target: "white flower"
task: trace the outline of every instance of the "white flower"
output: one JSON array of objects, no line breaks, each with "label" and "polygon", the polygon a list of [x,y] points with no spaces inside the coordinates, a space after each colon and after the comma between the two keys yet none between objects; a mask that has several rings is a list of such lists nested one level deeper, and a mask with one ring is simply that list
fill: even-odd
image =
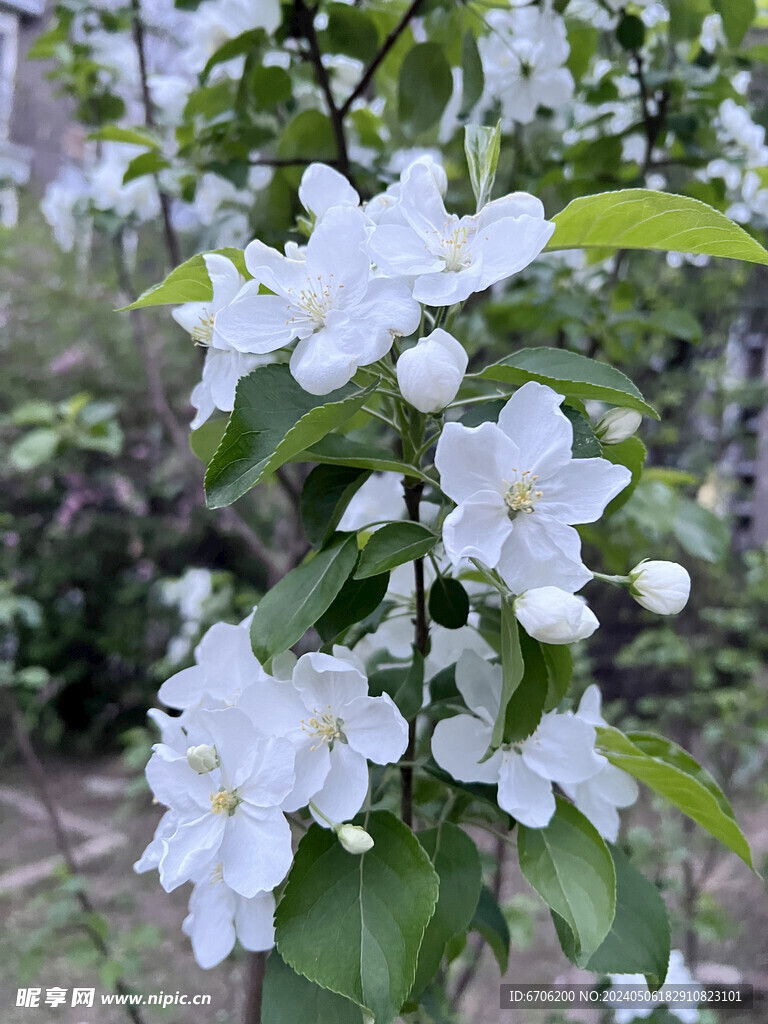
[{"label": "white flower", "polygon": [[282,16],[279,0],[207,0],[196,9],[189,31],[190,44],[185,54],[187,66],[194,71],[201,71],[210,57],[228,41],[256,28],[264,28],[268,34],[272,34],[280,24]]},{"label": "white flower", "polygon": [[322,163],[312,163],[307,167],[302,176],[298,192],[299,198],[305,209],[319,220],[330,209],[337,206],[359,207],[360,203],[359,195],[344,176],[334,169]]},{"label": "white flower", "polygon": [[642,416],[638,411],[625,408],[613,408],[603,415],[595,427],[595,433],[602,444],[614,444],[619,443],[634,435],[642,421]]},{"label": "white flower", "polygon": [[202,880],[195,883],[189,902],[189,912],[182,925],[182,930],[190,938],[196,962],[205,970],[217,965],[230,953],[237,938],[245,949],[252,951],[266,951],[274,946],[274,931],[273,918],[276,901],[272,892],[261,892],[250,898],[242,896],[229,887],[223,879],[221,862],[216,862],[205,874]]},{"label": "white flower", "polygon": [[486,107],[493,98],[501,101],[502,120],[507,128],[516,122],[525,124],[532,121],[540,105],[557,111],[573,97],[574,82],[570,71],[564,66],[570,52],[565,23],[562,18],[548,7],[531,5],[514,11],[490,10],[484,18],[491,31],[477,40],[487,86],[480,107]]},{"label": "white flower", "polygon": [[179,709],[192,708],[204,702],[218,702],[234,706],[248,686],[269,678],[252,652],[248,628],[224,623],[216,623],[206,632],[195,651],[196,664],[177,673],[162,684],[158,694],[161,701],[168,706]]},{"label": "white flower", "polygon": [[145,222],[152,220],[160,214],[160,201],[155,181],[152,175],[143,175],[124,184],[123,177],[131,161],[143,152],[141,147],[119,143],[107,143],[103,146],[101,160],[91,174],[90,183],[90,195],[94,208],[103,211],[113,211],[118,217]]},{"label": "white flower", "polygon": [[397,375],[399,387],[404,398],[418,410],[424,413],[438,412],[444,408],[455,398],[467,367],[468,357],[460,343],[445,330],[438,328],[429,335],[419,340],[416,346],[402,353],[397,362]]},{"label": "white flower", "polygon": [[[561,787],[577,808],[594,826],[603,837],[611,842],[616,842],[620,824],[618,809],[629,807],[637,800],[639,793],[637,783],[629,774],[606,761],[601,771],[585,781],[576,784],[562,783]],[[575,716],[595,727],[608,725],[601,716],[601,696],[598,687],[592,683],[585,691]]]},{"label": "white flower", "polygon": [[471,652],[466,652],[457,662],[455,683],[472,714],[463,714],[438,722],[432,738],[432,753],[437,763],[459,781],[498,784],[498,805],[522,824],[532,828],[546,827],[554,813],[556,806],[551,784],[581,783],[601,771],[607,761],[594,751],[596,733],[594,727],[569,712],[545,714],[533,734],[524,740],[503,746],[487,760],[480,763],[490,744],[494,722],[500,707],[501,667],[492,666]]},{"label": "white flower", "polygon": [[686,605],[690,595],[691,581],[690,576],[686,569],[677,563],[659,560],[643,560],[629,574],[630,592],[641,606],[657,614],[666,615],[678,614]]},{"label": "white flower", "polygon": [[[325,817],[335,822],[348,821],[361,809],[368,790],[368,760],[381,764],[396,762],[406,749],[408,736],[407,723],[389,696],[369,697],[367,678],[347,654],[345,658],[314,652],[303,655],[297,662],[291,682],[265,682],[247,692],[239,705],[268,733],[284,737],[292,743],[296,753],[295,769],[296,784],[282,806],[289,813],[312,802]],[[326,827],[328,823],[312,811],[317,820]]]},{"label": "white flower", "polygon": [[358,531],[375,522],[396,520],[405,518],[407,514],[400,477],[392,473],[374,473],[368,478],[351,499],[338,525],[338,531]]},{"label": "white flower", "polygon": [[190,335],[196,344],[207,348],[201,381],[192,392],[191,403],[198,411],[191,425],[193,430],[199,428],[217,408],[228,413],[233,409],[237,383],[241,377],[249,373],[264,360],[261,356],[245,355],[231,347],[216,328],[216,314],[235,299],[244,282],[234,264],[226,257],[213,253],[204,255],[204,259],[213,288],[213,295],[210,301],[186,303],[172,311],[172,316]]},{"label": "white flower", "polygon": [[299,339],[290,361],[291,372],[300,385],[311,394],[327,394],[348,382],[358,368],[382,358],[390,349],[395,336],[410,334],[419,325],[420,309],[404,283],[371,278],[370,258],[367,250],[368,234],[364,214],[349,205],[330,208],[318,224],[307,245],[305,259],[291,259],[258,241],[251,242],[245,252],[246,266],[255,279],[263,282],[274,294],[260,294],[255,280],[244,287],[236,300],[219,314],[216,327],[231,346],[243,352],[270,353]]},{"label": "white flower", "polygon": [[375,196],[365,204],[364,211],[368,220],[375,224],[382,223],[408,224],[402,213],[399,204],[403,183],[409,178],[413,168],[418,165],[425,166],[432,176],[441,196],[446,195],[448,184],[446,172],[442,164],[439,150],[423,149],[396,150],[389,163],[389,170],[400,173],[400,179],[389,186],[386,191]]},{"label": "white flower", "polygon": [[163,744],[156,744],[145,773],[154,794],[174,814],[177,826],[172,834],[162,836],[157,867],[163,887],[169,892],[187,880],[195,880],[211,861],[221,861],[223,880],[240,895],[250,897],[273,888],[282,880],[292,863],[291,830],[279,807],[294,786],[294,750],[287,740],[260,734],[246,715],[233,707],[216,710],[199,710],[195,716],[196,723],[218,754],[219,767],[203,775],[197,773],[183,756]]},{"label": "white flower", "polygon": [[525,193],[514,193],[489,203],[477,215],[461,217],[447,213],[439,189],[429,168],[417,162],[402,183],[398,211],[406,223],[380,223],[371,235],[371,251],[381,272],[391,277],[415,277],[413,296],[420,302],[436,306],[460,302],[523,269],[541,252],[554,231],[554,224],[545,220],[543,207],[539,200]]},{"label": "white flower", "polygon": [[582,599],[558,588],[549,586],[524,591],[514,602],[515,615],[528,634],[535,639],[548,644],[568,644],[590,637],[600,625],[597,618]]},{"label": "white flower", "polygon": [[338,826],[336,833],[340,843],[347,852],[358,855],[366,852],[374,846],[374,839],[360,826],[345,823]]},{"label": "white flower", "polygon": [[[664,984],[672,987],[697,984],[685,963],[683,954],[678,950],[671,950],[668,969]],[[653,1006],[634,1009],[619,1009],[615,1011],[615,1024],[630,1024],[635,1020],[649,1018],[653,1012]],[[699,1010],[691,1007],[676,1007],[672,1001],[667,1012],[676,1017],[685,1024],[695,1024],[699,1019]],[[623,975],[619,974],[610,974],[611,984],[637,985],[647,989],[647,982],[645,976],[640,974]],[[637,1001],[642,1000],[643,995],[641,991]]]},{"label": "white flower", "polygon": [[447,424],[438,443],[435,459],[443,491],[459,505],[443,523],[443,540],[447,555],[455,563],[470,556],[497,570],[514,594],[550,585],[574,593],[593,576],[581,560],[581,542],[573,524],[594,522],[600,517],[609,501],[631,481],[630,471],[601,458],[571,459],[572,425],[559,408],[564,398],[546,386],[529,381],[512,396],[499,415],[498,424],[487,422],[471,429],[454,422]]}]

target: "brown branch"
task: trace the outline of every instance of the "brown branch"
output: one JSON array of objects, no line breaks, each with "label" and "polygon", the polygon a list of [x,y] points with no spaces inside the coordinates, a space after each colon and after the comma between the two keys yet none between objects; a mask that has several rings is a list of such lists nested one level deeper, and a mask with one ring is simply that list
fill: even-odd
[{"label": "brown branch", "polygon": [[248,954],[247,963],[248,967],[246,999],[243,1020],[244,1024],[261,1024],[262,1018],[262,1012],[263,989],[266,967],[267,954],[262,952]]},{"label": "brown branch", "polygon": [[[414,647],[421,655],[426,656],[429,638],[429,629],[426,614],[426,608],[423,558],[414,560],[415,599],[416,603]],[[413,763],[415,751],[416,731],[415,717],[409,724],[408,745],[403,756],[406,763],[401,769],[401,811],[403,822],[411,828],[413,820]],[[412,522],[420,522],[420,502],[424,486],[423,482],[406,482],[404,486],[404,496],[409,518]]]},{"label": "brown branch", "polygon": [[291,158],[265,157],[261,157],[248,160],[249,166],[262,166],[278,168],[287,167],[303,167],[308,166],[313,163],[320,162],[333,166],[337,166],[338,162],[335,158],[321,157],[306,158],[302,157]]},{"label": "brown branch", "polygon": [[354,101],[364,93],[376,72],[412,19],[417,13],[424,0],[413,0],[401,19],[385,40],[381,48],[365,70],[359,82],[343,104],[338,110],[342,118],[348,113]]},{"label": "brown branch", "polygon": [[[35,751],[23,714],[12,686],[8,686],[5,690],[15,740],[26,766],[29,775],[47,814],[55,842],[63,861],[71,875],[79,875],[79,870],[73,851],[49,786],[45,770]],[[86,920],[82,925],[101,956],[106,960],[113,960],[112,952],[103,937],[95,927]],[[79,887],[75,894],[83,914],[89,917],[96,916],[97,912],[87,893]],[[124,1004],[125,1012],[135,1024],[144,1024],[143,1017],[135,1006]],[[115,981],[115,991],[121,995],[128,995],[129,989],[123,979],[119,976]]]}]

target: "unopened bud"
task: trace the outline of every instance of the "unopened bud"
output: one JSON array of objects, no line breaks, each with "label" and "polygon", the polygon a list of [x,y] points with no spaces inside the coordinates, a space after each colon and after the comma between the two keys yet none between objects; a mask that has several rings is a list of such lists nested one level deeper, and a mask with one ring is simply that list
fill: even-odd
[{"label": "unopened bud", "polygon": [[364,853],[371,849],[374,845],[374,840],[361,826],[357,826],[346,823],[337,826],[336,833],[339,841],[345,850],[349,853],[359,855]]},{"label": "unopened bud", "polygon": [[196,772],[201,775],[209,773],[219,766],[219,760],[215,747],[211,745],[203,744],[189,747],[186,753],[186,757],[189,765]]},{"label": "unopened bud", "polygon": [[595,432],[598,439],[604,444],[617,444],[629,438],[636,432],[642,421],[642,415],[636,410],[625,408],[613,408],[602,417],[596,425]]},{"label": "unopened bud", "polygon": [[642,607],[658,614],[667,615],[677,614],[684,608],[690,595],[691,583],[690,577],[686,569],[677,563],[659,560],[647,560],[640,563],[629,573],[630,592]]}]

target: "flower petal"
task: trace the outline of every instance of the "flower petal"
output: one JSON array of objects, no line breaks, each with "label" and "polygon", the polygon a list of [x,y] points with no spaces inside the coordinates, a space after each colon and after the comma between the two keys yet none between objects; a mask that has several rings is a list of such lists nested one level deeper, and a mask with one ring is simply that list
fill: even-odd
[{"label": "flower petal", "polygon": [[223,881],[215,879],[205,879],[194,886],[189,904],[189,914],[182,924],[182,930],[191,940],[194,955],[197,962],[202,968],[208,969],[217,965],[231,952],[235,942],[234,914],[236,895]]},{"label": "flower petal", "polygon": [[358,365],[356,352],[350,351],[346,342],[348,335],[345,330],[348,318],[344,317],[341,324],[329,325],[321,328],[297,344],[290,358],[290,369],[294,378],[304,390],[313,395],[324,395],[336,390],[348,382],[356,372]]},{"label": "flower petal", "polygon": [[204,254],[203,258],[213,290],[213,297],[210,308],[214,313],[231,302],[235,298],[243,283],[240,273],[232,261],[220,254],[214,253]]},{"label": "flower petal", "polygon": [[537,511],[568,524],[592,523],[599,519],[609,501],[628,485],[631,479],[631,473],[626,467],[612,464],[604,458],[575,459],[560,468],[555,475],[545,481],[538,481],[543,493],[536,506]]},{"label": "flower petal", "polygon": [[460,714],[452,718],[442,720],[437,723],[431,741],[432,754],[437,764],[458,781],[494,784],[498,782],[502,753],[497,751],[487,760],[480,763],[491,742],[492,728],[488,723],[468,714]]},{"label": "flower petal", "polygon": [[527,471],[544,479],[571,461],[572,453],[573,427],[560,408],[564,398],[549,387],[530,380],[516,391],[500,412],[497,425],[518,446],[520,463],[517,467],[521,473]]},{"label": "flower petal", "polygon": [[514,593],[520,594],[529,589],[553,586],[572,593],[580,589],[592,578],[592,574],[581,561],[581,539],[574,528],[535,511],[529,515],[517,515],[513,525],[513,531],[505,543],[497,567],[503,579]]},{"label": "flower petal", "polygon": [[[361,808],[368,792],[369,776],[366,758],[346,744],[337,742],[331,754],[331,768],[322,788],[312,799],[312,803],[333,822],[342,822],[350,820]],[[324,827],[328,827],[327,822],[317,815],[310,806],[310,811],[317,822]]]},{"label": "flower petal", "polygon": [[299,659],[294,670],[293,683],[301,695],[307,708],[322,711],[329,706],[337,716],[341,716],[341,708],[356,697],[368,696],[368,682],[364,675],[354,666],[342,659],[318,652],[310,652]]},{"label": "flower petal", "polygon": [[243,947],[250,951],[265,951],[274,947],[274,926],[275,898],[272,892],[258,894],[250,899],[238,896],[235,901],[235,925],[238,939]]},{"label": "flower petal", "polygon": [[501,667],[492,664],[472,650],[465,650],[458,659],[455,672],[456,686],[468,707],[482,720],[492,726],[498,714],[501,695]]},{"label": "flower petal", "polygon": [[256,812],[241,803],[227,820],[219,856],[221,861],[224,881],[240,895],[250,898],[258,893],[271,890],[282,881],[290,868],[293,858],[291,846],[291,830],[283,813],[276,809],[264,809]]},{"label": "flower petal", "polygon": [[503,497],[496,491],[484,490],[477,492],[461,502],[454,511],[449,514],[443,525],[443,541],[447,555],[454,564],[463,558],[478,558],[491,569],[498,564],[504,544],[513,532],[513,525],[508,516],[508,510]]},{"label": "flower petal", "polygon": [[560,783],[579,783],[601,772],[607,763],[605,758],[595,752],[594,747],[596,737],[595,728],[569,712],[562,714],[551,712],[544,715],[535,732],[521,744],[521,755],[527,766],[543,778]]},{"label": "flower petal", "polygon": [[503,496],[505,489],[504,481],[510,477],[513,468],[519,468],[519,448],[494,423],[486,422],[471,429],[457,423],[447,423],[436,448],[435,464],[440,474],[442,490],[457,503],[462,502],[478,491],[493,490]]},{"label": "flower petal", "polygon": [[360,202],[359,195],[344,176],[334,169],[322,163],[312,163],[307,167],[302,176],[298,191],[299,198],[305,209],[320,219],[331,206],[358,206]]},{"label": "flower petal", "polygon": [[356,751],[374,763],[382,765],[396,762],[405,752],[408,742],[408,724],[389,695],[385,693],[377,697],[357,697],[344,707],[343,730],[351,749]]},{"label": "flower petal", "polygon": [[522,756],[513,751],[504,751],[499,774],[498,797],[499,806],[510,814],[520,823],[531,828],[543,828],[549,823],[555,811],[556,805],[551,783],[528,767]]},{"label": "flower petal", "polygon": [[297,336],[300,325],[298,320],[294,319],[296,310],[284,297],[274,294],[259,294],[259,281],[251,281],[243,287],[235,300],[216,314],[215,329],[226,344],[241,352],[252,353],[269,353],[287,345]]},{"label": "flower petal", "polygon": [[225,827],[224,816],[208,813],[197,819],[180,824],[177,830],[166,842],[166,848],[158,866],[158,870],[161,884],[166,891],[170,892],[181,884],[200,876],[215,856],[221,844]]}]

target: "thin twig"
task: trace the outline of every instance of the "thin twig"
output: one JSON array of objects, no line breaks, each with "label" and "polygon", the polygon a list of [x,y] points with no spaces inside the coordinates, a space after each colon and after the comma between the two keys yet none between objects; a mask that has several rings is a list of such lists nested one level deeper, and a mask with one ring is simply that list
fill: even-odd
[{"label": "thin twig", "polygon": [[[426,656],[429,638],[429,633],[426,610],[424,571],[424,558],[414,560],[415,599],[416,605],[414,647],[421,655]],[[413,767],[407,763],[401,769],[401,811],[403,820],[410,828],[413,821]],[[407,482],[404,486],[404,496],[409,518],[413,522],[420,522],[420,502],[424,486],[423,482]],[[406,762],[412,762],[414,758],[416,734],[416,723],[415,718],[409,723],[408,745],[404,755]]]}]

